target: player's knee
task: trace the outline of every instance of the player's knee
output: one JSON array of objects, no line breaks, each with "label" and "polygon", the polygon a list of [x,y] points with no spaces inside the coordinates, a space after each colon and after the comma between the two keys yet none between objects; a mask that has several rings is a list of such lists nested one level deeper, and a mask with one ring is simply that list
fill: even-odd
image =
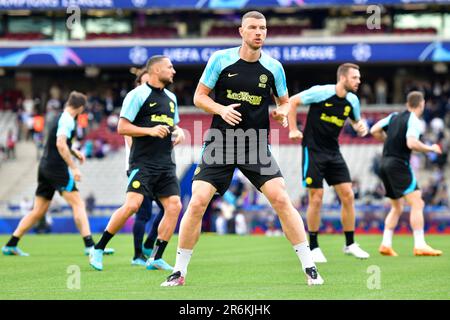
[{"label": "player's knee", "polygon": [[425,204],[423,200],[421,199],[416,200],[412,205],[412,208],[418,210],[423,210],[425,206]]},{"label": "player's knee", "polygon": [[139,210],[140,206],[138,203],[133,201],[134,202],[127,202],[124,206],[125,209],[128,214],[132,214],[137,212]]},{"label": "player's knee", "polygon": [[202,215],[203,213],[206,209],[208,205],[208,201],[207,200],[197,196],[198,197],[192,197],[189,205],[190,209],[189,211],[191,214],[195,214]]},{"label": "player's knee", "polygon": [[271,201],[273,208],[278,211],[284,211],[290,204],[290,200],[287,194],[288,193],[282,192],[284,193],[280,193],[273,197]]},{"label": "player's knee", "polygon": [[172,214],[176,214],[177,216],[180,212],[182,208],[182,205],[180,199],[172,199],[174,200],[170,200],[168,204],[167,213]]},{"label": "player's knee", "polygon": [[85,207],[85,202],[81,199],[77,200],[74,204],[74,207],[76,207],[80,209],[84,209]]},{"label": "player's knee", "polygon": [[351,190],[349,191],[343,192],[343,194],[341,196],[341,202],[345,204],[353,204],[354,200],[354,194]]},{"label": "player's knee", "polygon": [[400,215],[404,212],[403,211],[404,208],[402,204],[396,204],[398,205],[394,205],[392,208],[395,214]]},{"label": "player's knee", "polygon": [[310,198],[310,205],[314,207],[321,207],[323,199],[323,193],[314,193]]}]

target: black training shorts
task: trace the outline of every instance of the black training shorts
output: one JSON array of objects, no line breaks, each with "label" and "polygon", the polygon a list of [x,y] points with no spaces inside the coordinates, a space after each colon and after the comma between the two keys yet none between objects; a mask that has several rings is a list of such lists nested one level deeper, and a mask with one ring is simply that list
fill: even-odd
[{"label": "black training shorts", "polygon": [[174,170],[166,172],[160,172],[143,167],[131,167],[127,173],[129,178],[128,179],[127,192],[135,192],[148,197],[151,199],[156,199],[175,195],[180,196],[180,191],[179,182]]},{"label": "black training shorts", "polygon": [[35,194],[48,200],[52,200],[52,199],[56,190],[61,194],[65,191],[67,192],[78,191],[75,183],[74,178],[69,169],[61,168],[62,169],[54,168],[48,168],[47,166],[39,165],[38,174],[38,186],[36,190]]},{"label": "black training shorts", "polygon": [[385,188],[387,197],[393,199],[398,199],[414,191],[419,189],[418,183],[412,170],[408,162],[402,159],[393,157],[383,157],[380,164],[380,178],[381,178]]},{"label": "black training shorts", "polygon": [[303,153],[302,160],[303,164],[302,168],[303,186],[309,188],[323,188],[323,179],[325,179],[328,185],[332,186],[343,183],[351,182],[350,174],[346,163],[341,153],[339,152],[332,152],[328,153],[315,151],[311,150],[304,146],[302,149]]}]

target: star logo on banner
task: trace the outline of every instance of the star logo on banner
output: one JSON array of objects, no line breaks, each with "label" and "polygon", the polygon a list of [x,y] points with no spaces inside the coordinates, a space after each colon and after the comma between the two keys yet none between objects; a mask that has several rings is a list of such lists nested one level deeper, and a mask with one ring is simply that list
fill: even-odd
[{"label": "star logo on banner", "polygon": [[357,43],[359,44],[354,45],[352,49],[352,54],[355,59],[355,60],[359,61],[364,62],[368,61],[371,57],[372,54],[370,45],[362,43]]},{"label": "star logo on banner", "polygon": [[134,46],[136,47],[131,48],[129,53],[129,57],[132,63],[137,65],[141,65],[145,63],[147,61],[148,57],[147,49],[143,47],[139,46]]}]

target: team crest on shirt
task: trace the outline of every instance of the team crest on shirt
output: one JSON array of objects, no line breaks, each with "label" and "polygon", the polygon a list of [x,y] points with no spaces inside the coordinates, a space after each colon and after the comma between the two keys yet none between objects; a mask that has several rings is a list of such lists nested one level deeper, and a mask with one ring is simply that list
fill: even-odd
[{"label": "team crest on shirt", "polygon": [[132,186],[133,188],[138,189],[140,186],[141,185],[139,181],[135,180],[134,182],[133,180]]},{"label": "team crest on shirt", "polygon": [[170,111],[172,113],[174,113],[175,108],[175,104],[171,101],[170,103],[169,101]]},{"label": "team crest on shirt", "polygon": [[259,87],[264,88],[266,87],[266,84],[268,79],[267,75],[263,74],[261,76],[260,74],[259,81],[260,83],[258,85]]}]

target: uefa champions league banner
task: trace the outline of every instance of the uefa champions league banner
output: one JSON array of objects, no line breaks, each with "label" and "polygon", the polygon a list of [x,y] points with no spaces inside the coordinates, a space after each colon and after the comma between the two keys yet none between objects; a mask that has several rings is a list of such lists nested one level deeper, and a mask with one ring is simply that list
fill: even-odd
[{"label": "uefa champions league banner", "polygon": [[316,6],[351,5],[388,4],[417,3],[450,3],[450,0],[0,0],[0,10],[22,10],[26,9],[33,10],[64,10],[69,7],[79,7],[83,9],[128,9],[151,8],[191,8],[212,8],[216,9],[237,8],[280,7]]},{"label": "uefa champions league banner", "polygon": [[[174,64],[195,64],[204,65],[215,51],[227,47],[191,46],[163,47],[157,46],[90,47],[48,46],[34,46],[29,48],[0,48],[0,67],[39,66],[85,66],[89,65],[106,66],[131,65],[143,65],[150,56],[163,54],[170,57]],[[426,61],[441,62],[450,62],[450,42],[422,42],[418,43],[386,43],[326,44],[264,46],[264,52],[284,63],[324,63],[353,62],[363,63],[380,62],[422,62]]]}]

